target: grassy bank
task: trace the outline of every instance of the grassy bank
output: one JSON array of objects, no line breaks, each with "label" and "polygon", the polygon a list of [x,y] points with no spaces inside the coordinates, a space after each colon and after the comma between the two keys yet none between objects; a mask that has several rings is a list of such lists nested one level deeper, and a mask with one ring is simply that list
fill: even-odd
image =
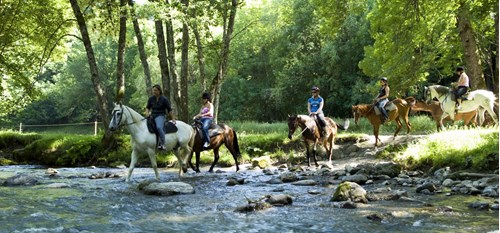
[{"label": "grassy bank", "polygon": [[[426,116],[411,117],[412,129],[411,134],[429,134],[429,137],[406,147],[391,148],[390,158],[403,164],[409,168],[415,169],[427,167],[450,166],[455,168],[479,170],[484,169],[494,169],[493,164],[495,160],[498,168],[498,128],[476,129],[465,130],[456,128],[435,134],[435,124]],[[2,131],[0,135],[0,165],[21,163],[32,164],[43,164],[53,166],[114,166],[120,164],[128,164],[130,160],[130,136],[124,133],[119,136],[119,149],[103,156],[100,142],[103,135],[93,136],[89,135],[67,134],[18,133],[11,131]],[[241,162],[248,162],[252,158],[268,154],[275,161],[301,162],[305,160],[304,149],[300,140],[300,131],[296,131],[292,140],[287,138],[288,128],[286,122],[272,123],[244,122],[225,122],[237,132],[242,155]],[[352,141],[367,135],[372,135],[372,126],[363,118],[356,126],[352,120],[348,130],[339,132],[338,140],[347,141]],[[234,159],[223,145],[219,165],[226,166],[234,166]],[[159,166],[166,166],[175,161],[175,157],[171,154],[159,154],[158,159]],[[381,135],[393,135],[395,128],[394,122],[382,126]],[[201,160],[202,164],[210,164],[213,160],[213,152],[202,152]],[[139,166],[149,166],[148,156],[142,156],[139,160]],[[407,133],[404,126],[400,135]],[[338,122],[344,122],[340,119],[334,119]]]}]

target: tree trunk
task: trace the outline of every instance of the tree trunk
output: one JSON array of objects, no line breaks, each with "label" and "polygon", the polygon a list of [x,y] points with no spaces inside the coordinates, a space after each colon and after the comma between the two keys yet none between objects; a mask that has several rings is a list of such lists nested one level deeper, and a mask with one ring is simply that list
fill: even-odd
[{"label": "tree trunk", "polygon": [[133,0],[128,0],[128,3],[132,8],[131,12],[133,25],[136,36],[137,42],[140,58],[142,64],[145,77],[144,77],[146,85],[146,92],[147,96],[151,96],[152,94],[152,83],[150,70],[149,65],[147,60],[147,56],[145,50],[144,42],[142,36],[138,21],[136,17],[133,9],[134,5]]},{"label": "tree trunk", "polygon": [[163,24],[161,20],[156,20],[155,22],[156,36],[156,40],[158,48],[158,56],[160,64],[161,72],[161,77],[163,88],[164,95],[168,97],[169,89],[169,85],[170,77],[168,61],[167,56],[167,52],[165,43],[165,39],[163,29]]},{"label": "tree trunk", "polygon": [[478,50],[477,43],[475,38],[473,29],[468,17],[469,15],[469,9],[463,1],[458,9],[457,20],[457,28],[460,36],[464,51],[465,66],[467,67],[466,72],[470,78],[471,85],[473,89],[484,89],[486,86],[480,58]]},{"label": "tree trunk", "polygon": [[[104,126],[108,126],[110,121],[110,118],[108,112],[108,102],[107,102],[105,89],[102,87],[98,70],[95,57],[87,27],[85,20],[78,4],[78,0],[70,0],[74,15],[77,21],[87,55],[90,70],[91,74],[91,78],[97,98],[97,102],[99,109],[99,113]],[[114,148],[116,145],[116,140],[112,134],[107,127],[102,141],[103,145],[106,150]]]},{"label": "tree trunk", "polygon": [[198,24],[195,22],[193,25],[193,32],[195,36],[196,43],[197,49],[197,58],[199,67],[200,77],[201,86],[203,91],[207,91],[206,79],[205,66],[204,50],[201,42],[201,38],[198,29]]},{"label": "tree trunk", "polygon": [[[188,25],[185,19],[184,21],[182,31],[182,52],[181,57],[182,61],[181,70],[180,93],[179,112],[179,117],[181,121],[187,122],[189,121],[188,98],[188,87],[189,65],[188,61],[189,59],[189,34]],[[189,0],[182,0],[183,8],[186,9],[184,13],[186,17],[188,16],[187,11],[189,4]]]},{"label": "tree trunk", "polygon": [[[237,9],[239,4],[238,0],[231,0],[231,6],[225,7],[222,13],[223,17],[223,43],[222,48],[220,54],[220,62],[218,67],[218,71],[216,76],[213,80],[211,86],[211,91],[214,101],[214,122],[217,122],[218,118],[219,101],[219,97],[222,83],[225,77],[227,71],[229,52],[230,54],[230,43],[232,38],[232,34],[234,30],[234,26],[236,14]],[[229,18],[228,15],[228,10],[229,12]]]},{"label": "tree trunk", "polygon": [[126,42],[126,33],[127,13],[126,4],[127,6],[126,0],[120,0],[120,9],[119,32],[118,46],[117,57],[117,81],[116,86],[117,84],[116,102],[122,102],[125,92],[125,77],[124,72],[125,69],[124,58]]},{"label": "tree trunk", "polygon": [[[176,70],[175,47],[174,33],[173,28],[172,21],[170,13],[168,13],[167,18],[165,23],[166,27],[166,34],[167,52],[167,56],[169,64],[170,72],[170,86],[169,86],[171,90],[170,95],[170,99],[172,103],[172,108],[176,110],[179,115],[181,115],[184,113],[181,113],[182,109],[179,109],[178,106],[180,102],[180,95],[179,90],[178,75]],[[166,0],[167,5],[170,3]]]},{"label": "tree trunk", "polygon": [[496,56],[493,56],[492,60],[494,73],[493,76],[493,89],[494,91],[497,96],[499,95],[499,60],[500,56],[499,52],[499,42],[498,44],[499,38],[499,12],[495,13],[495,34],[496,42],[492,44],[494,44],[496,52]]}]

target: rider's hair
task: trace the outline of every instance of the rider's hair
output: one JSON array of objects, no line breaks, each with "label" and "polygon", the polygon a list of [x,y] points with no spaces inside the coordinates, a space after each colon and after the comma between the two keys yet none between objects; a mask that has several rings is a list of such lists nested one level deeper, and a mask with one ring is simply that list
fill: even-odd
[{"label": "rider's hair", "polygon": [[151,88],[155,88],[159,90],[161,96],[162,94],[162,90],[160,86],[160,85],[157,84],[155,85]]}]

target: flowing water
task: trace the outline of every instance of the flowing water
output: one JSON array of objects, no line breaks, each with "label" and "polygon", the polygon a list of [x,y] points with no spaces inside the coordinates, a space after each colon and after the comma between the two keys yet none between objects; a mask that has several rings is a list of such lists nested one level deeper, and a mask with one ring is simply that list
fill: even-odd
[{"label": "flowing water", "polygon": [[[162,182],[173,181],[180,181],[191,184],[195,189],[195,194],[168,196],[147,196],[136,189],[139,181],[155,177],[151,168],[139,168],[134,171],[131,184],[125,183],[123,178],[89,179],[89,175],[107,171],[119,174],[126,174],[126,169],[58,168],[60,177],[52,178],[45,174],[46,169],[33,166],[0,166],[0,180],[19,174],[29,174],[37,177],[40,183],[34,186],[4,187],[0,186],[0,232],[498,232],[498,211],[482,211],[470,209],[466,205],[477,200],[486,200],[492,203],[493,199],[458,195],[447,197],[443,194],[428,196],[409,191],[413,198],[432,203],[436,207],[425,207],[417,202],[385,201],[371,202],[365,205],[359,205],[357,209],[344,209],[334,208],[330,198],[336,186],[319,181],[319,185],[310,187],[296,186],[289,184],[268,184],[264,182],[271,178],[260,171],[246,170],[236,174],[232,168],[223,173],[214,173],[188,174],[182,179],[177,178],[176,169],[160,169]],[[257,200],[266,194],[289,194],[293,199],[293,205],[271,208],[263,211],[248,213],[234,213],[235,208],[247,204],[247,198]],[[376,213],[384,214],[392,213],[392,217],[381,222],[371,221],[366,216]],[[225,186],[229,177],[245,178],[245,185]],[[70,186],[63,188],[53,188],[46,186],[53,183],[64,183]],[[454,211],[448,212],[438,210],[438,206],[452,206]],[[313,190],[319,194],[309,194]],[[370,186],[363,186],[368,190]]]}]

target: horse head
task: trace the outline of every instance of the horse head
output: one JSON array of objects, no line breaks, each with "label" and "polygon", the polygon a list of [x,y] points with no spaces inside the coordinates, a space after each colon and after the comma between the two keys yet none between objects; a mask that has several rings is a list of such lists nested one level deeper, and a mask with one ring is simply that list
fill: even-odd
[{"label": "horse head", "polygon": [[288,115],[288,126],[289,130],[288,137],[290,139],[292,139],[292,135],[293,135],[298,126],[299,119],[300,117],[296,115]]},{"label": "horse head", "polygon": [[112,111],[112,118],[109,125],[109,130],[113,131],[117,130],[122,123],[123,113],[123,106],[120,102],[120,104],[115,103],[115,106]]}]

